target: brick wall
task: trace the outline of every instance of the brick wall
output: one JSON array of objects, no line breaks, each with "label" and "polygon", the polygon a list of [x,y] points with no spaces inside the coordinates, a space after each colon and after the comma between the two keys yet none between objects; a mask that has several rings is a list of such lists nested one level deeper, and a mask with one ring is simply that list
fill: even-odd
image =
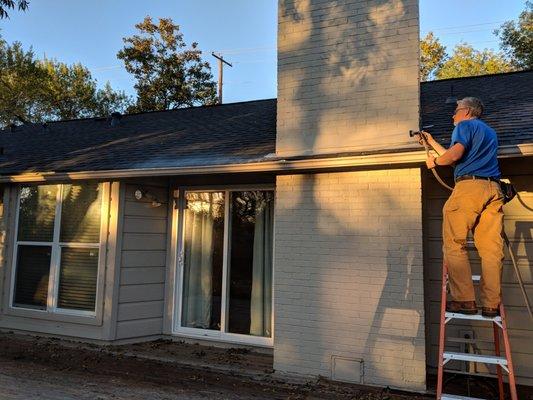
[{"label": "brick wall", "polygon": [[346,0],[341,2],[325,0],[279,0],[278,31],[278,82],[277,153],[281,156],[395,148],[413,146],[407,135],[409,129],[417,129],[419,120],[419,86],[418,79],[419,33],[418,0]]},{"label": "brick wall", "polygon": [[[308,375],[416,390],[425,390],[425,360],[421,201],[420,169],[389,170],[281,176],[277,178],[276,194],[274,295],[275,306],[274,368],[280,372]],[[351,368],[358,368],[357,359],[363,359],[363,378],[358,380],[359,372],[349,379]],[[337,378],[332,361],[334,357],[342,358],[344,369]]]}]

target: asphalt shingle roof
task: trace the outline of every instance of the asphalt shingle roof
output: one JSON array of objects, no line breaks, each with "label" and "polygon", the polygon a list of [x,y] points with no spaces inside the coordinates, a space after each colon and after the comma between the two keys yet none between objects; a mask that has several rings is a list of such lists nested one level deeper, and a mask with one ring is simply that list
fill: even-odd
[{"label": "asphalt shingle roof", "polygon": [[[276,99],[270,99],[203,107],[126,115],[122,117],[118,126],[111,127],[109,119],[86,119],[48,123],[46,129],[40,124],[29,125],[17,128],[13,133],[9,128],[0,131],[0,175],[10,175],[25,172],[69,172],[130,169],[188,167],[258,162],[275,152],[276,132]],[[435,125],[429,131],[442,142],[447,142],[453,127],[451,116],[456,103],[446,103],[447,97],[477,96],[485,102],[486,110],[483,119],[496,129],[501,145],[506,145],[533,142],[533,71],[427,82],[421,84],[421,115],[422,125]]]},{"label": "asphalt shingle roof", "polygon": [[427,130],[442,142],[448,143],[453,129],[452,114],[456,106],[455,102],[446,104],[446,98],[453,97],[459,99],[469,96],[481,98],[486,108],[482,119],[497,131],[500,145],[509,145],[533,142],[533,71],[528,71],[505,74],[500,74],[426,82],[421,84],[421,114],[422,126],[429,125],[435,126]]},{"label": "asphalt shingle roof", "polygon": [[261,160],[266,154],[275,152],[276,110],[276,101],[272,99],[229,104],[126,115],[122,117],[118,126],[111,127],[109,119],[87,119],[48,123],[46,131],[41,124],[29,125],[10,133],[8,128],[0,133],[0,146],[4,148],[4,155],[0,157],[0,174],[10,174],[22,172],[69,172],[215,165],[252,162]]}]

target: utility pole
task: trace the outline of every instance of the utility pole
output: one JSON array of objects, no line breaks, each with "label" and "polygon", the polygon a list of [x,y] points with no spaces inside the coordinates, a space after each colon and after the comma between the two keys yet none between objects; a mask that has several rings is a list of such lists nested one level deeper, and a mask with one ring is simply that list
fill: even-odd
[{"label": "utility pole", "polygon": [[218,55],[213,52],[212,51],[212,56],[216,58],[218,61],[219,70],[218,87],[218,100],[219,104],[222,104],[223,88],[223,65],[226,64],[232,68],[232,64],[228,62],[220,55]]}]

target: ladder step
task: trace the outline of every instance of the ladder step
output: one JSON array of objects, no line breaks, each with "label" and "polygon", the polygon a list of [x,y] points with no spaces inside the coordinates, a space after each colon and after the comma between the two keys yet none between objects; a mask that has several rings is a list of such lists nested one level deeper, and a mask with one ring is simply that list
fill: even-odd
[{"label": "ladder step", "polygon": [[471,397],[462,396],[447,394],[442,394],[441,396],[441,400],[483,400],[483,399]]},{"label": "ladder step", "polygon": [[491,317],[485,317],[479,313],[471,315],[459,313],[446,312],[445,314],[445,318],[448,319],[453,319],[474,320],[481,321],[500,322],[501,324],[501,316]]},{"label": "ladder step", "polygon": [[444,352],[443,355],[444,359],[452,360],[469,361],[506,366],[507,365],[507,361],[505,357],[496,356],[488,355],[480,355],[468,353]]}]

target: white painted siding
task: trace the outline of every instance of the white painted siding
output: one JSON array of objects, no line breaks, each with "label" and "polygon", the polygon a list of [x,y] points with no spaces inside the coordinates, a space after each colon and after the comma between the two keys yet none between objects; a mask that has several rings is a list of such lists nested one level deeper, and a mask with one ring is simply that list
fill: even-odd
[{"label": "white painted siding", "polygon": [[[135,338],[162,334],[163,321],[167,242],[168,186],[165,179],[155,179],[148,181],[130,181],[125,184],[125,199],[123,209],[124,217],[123,221],[121,265],[117,320],[116,339]],[[144,198],[139,201],[134,198],[134,191],[139,188],[146,190],[157,198],[161,205],[156,208],[150,201]]]}]

